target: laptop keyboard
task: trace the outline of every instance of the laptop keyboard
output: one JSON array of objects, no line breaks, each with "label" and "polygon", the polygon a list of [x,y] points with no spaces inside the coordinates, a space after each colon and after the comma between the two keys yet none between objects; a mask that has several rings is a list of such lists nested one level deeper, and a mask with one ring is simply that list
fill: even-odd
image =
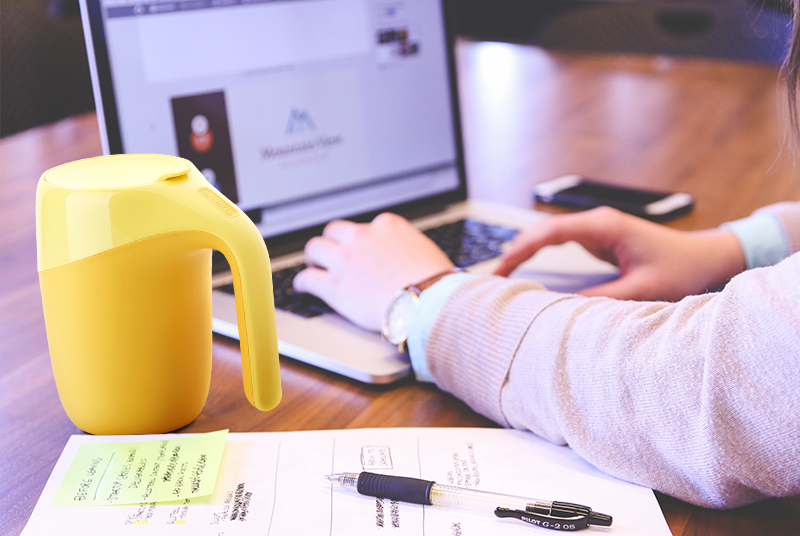
[{"label": "laptop keyboard", "polygon": [[[515,229],[492,225],[474,220],[460,220],[423,231],[426,235],[439,245],[457,267],[464,268],[499,256],[501,252],[501,245],[513,239],[517,232]],[[305,269],[306,265],[302,264],[277,271],[272,273],[275,307],[308,318],[317,316],[333,311],[321,300],[308,294],[295,292],[292,283],[296,274]],[[229,284],[217,289],[230,294],[234,294],[233,285]]]},{"label": "laptop keyboard", "polygon": [[499,256],[501,252],[501,245],[513,239],[517,235],[517,230],[488,224],[474,220],[461,220],[423,231],[426,235],[439,245],[457,267],[464,268]]}]

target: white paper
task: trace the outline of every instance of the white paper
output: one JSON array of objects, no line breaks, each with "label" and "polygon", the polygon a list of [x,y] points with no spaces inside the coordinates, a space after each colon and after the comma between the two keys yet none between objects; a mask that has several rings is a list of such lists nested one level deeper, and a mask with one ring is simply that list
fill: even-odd
[{"label": "white paper", "polygon": [[71,436],[22,535],[165,535],[180,534],[224,536],[245,535],[365,535],[484,536],[488,534],[531,535],[556,533],[512,520],[460,510],[408,504],[362,496],[324,478],[334,472],[358,472],[362,470],[427,479],[441,483],[544,500],[557,500],[584,504],[614,517],[612,527],[590,527],[581,534],[647,534],[652,536],[671,535],[652,490],[609,477],[580,458],[570,448],[555,446],[527,432],[477,428],[391,428],[324,431],[229,434],[215,492],[211,497],[172,503],[92,507],[50,506],[76,450],[82,442],[144,440],[160,436]]}]

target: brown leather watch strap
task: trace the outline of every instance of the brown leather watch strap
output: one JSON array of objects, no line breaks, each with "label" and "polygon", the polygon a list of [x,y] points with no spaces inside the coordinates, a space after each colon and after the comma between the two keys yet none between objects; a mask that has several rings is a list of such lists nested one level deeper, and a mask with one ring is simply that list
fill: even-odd
[{"label": "brown leather watch strap", "polygon": [[413,285],[409,285],[407,289],[413,292],[418,296],[425,290],[443,278],[451,274],[462,272],[463,269],[454,267],[442,272],[438,273],[419,283]]}]

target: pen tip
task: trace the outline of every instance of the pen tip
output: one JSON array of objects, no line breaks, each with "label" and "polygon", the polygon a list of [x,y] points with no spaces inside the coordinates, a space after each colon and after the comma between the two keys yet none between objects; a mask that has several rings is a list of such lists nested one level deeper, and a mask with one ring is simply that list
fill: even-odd
[{"label": "pen tip", "polygon": [[611,526],[613,519],[611,515],[603,514],[598,512],[590,511],[588,520],[589,524],[603,526]]},{"label": "pen tip", "polygon": [[331,474],[327,475],[325,475],[325,478],[329,481],[333,481],[337,480],[336,476]]}]

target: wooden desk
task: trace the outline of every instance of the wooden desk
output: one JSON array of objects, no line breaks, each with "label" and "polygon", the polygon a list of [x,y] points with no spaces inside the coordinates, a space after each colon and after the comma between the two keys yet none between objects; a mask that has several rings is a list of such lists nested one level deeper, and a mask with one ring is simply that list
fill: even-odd
[{"label": "wooden desk", "polygon": [[[680,229],[702,228],[747,215],[757,207],[776,201],[800,198],[800,184],[794,174],[790,148],[783,149],[785,109],[776,89],[777,70],[768,66],[699,60],[548,53],[535,48],[493,43],[460,43],[458,56],[470,187],[474,197],[530,207],[529,190],[534,183],[564,173],[579,173],[620,183],[692,192],[698,198],[695,212],[671,224]],[[62,410],[51,373],[36,270],[34,203],[36,182],[43,171],[55,165],[101,154],[95,115],[87,114],[0,140],[0,499],[0,534],[17,534],[22,530],[68,436],[78,432]],[[236,432],[395,426],[495,426],[457,400],[431,386],[406,381],[391,387],[366,386],[289,360],[282,360],[283,401],[277,409],[264,414],[251,407],[243,395],[238,346],[218,339],[214,345],[213,373],[208,401],[200,417],[183,431],[200,432],[226,428]],[[800,498],[773,500],[726,512],[704,510],[658,495],[668,522],[675,535],[799,534]]]}]

